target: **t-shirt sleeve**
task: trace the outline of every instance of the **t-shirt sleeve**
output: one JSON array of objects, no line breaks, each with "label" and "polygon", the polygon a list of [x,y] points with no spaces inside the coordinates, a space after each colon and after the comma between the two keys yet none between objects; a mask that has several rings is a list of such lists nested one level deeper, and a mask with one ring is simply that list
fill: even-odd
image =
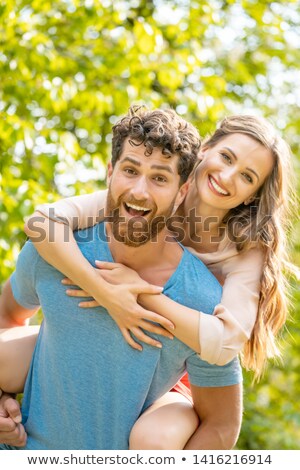
[{"label": "t-shirt sleeve", "polygon": [[106,205],[107,194],[107,190],[102,190],[90,194],[72,197],[60,200],[52,204],[45,204],[37,206],[36,210],[42,213],[46,217],[52,220],[69,225],[72,230],[82,229],[90,227],[104,220],[104,213]]},{"label": "t-shirt sleeve", "polygon": [[223,366],[218,366],[203,361],[196,353],[188,358],[186,362],[186,366],[190,383],[196,386],[203,387],[220,387],[234,385],[242,383],[242,370],[238,358],[236,358],[229,363]]},{"label": "t-shirt sleeve", "polygon": [[40,305],[39,299],[36,290],[35,284],[37,264],[39,256],[31,241],[27,241],[20,253],[17,261],[16,268],[10,279],[11,281],[12,292],[15,299],[22,307],[29,309],[33,309]]},{"label": "t-shirt sleeve", "polygon": [[212,316],[201,313],[199,331],[199,338],[201,354],[202,359],[212,364],[223,365],[231,361],[242,350],[245,343],[250,337],[257,317],[261,278],[264,258],[261,250],[254,248],[245,253],[236,255],[224,261],[222,273],[224,277],[223,292],[221,302],[215,309]]}]

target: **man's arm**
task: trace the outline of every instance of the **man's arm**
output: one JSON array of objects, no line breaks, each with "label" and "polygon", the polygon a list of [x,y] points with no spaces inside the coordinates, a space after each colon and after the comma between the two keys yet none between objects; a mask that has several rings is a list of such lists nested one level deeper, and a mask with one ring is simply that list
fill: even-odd
[{"label": "man's arm", "polygon": [[29,318],[35,314],[39,307],[39,306],[34,307],[33,309],[29,309],[22,306],[16,301],[13,295],[10,279],[4,284],[2,292],[0,296],[0,329],[3,329],[26,325]]},{"label": "man's arm", "polygon": [[39,326],[36,325],[32,326],[25,326],[0,330],[0,388],[9,393],[20,393],[23,391],[25,382],[28,372],[34,349],[39,331]]},{"label": "man's arm", "polygon": [[[0,382],[1,388],[7,391],[16,392],[21,391],[24,383],[28,368],[34,343],[32,338],[36,339],[37,331],[30,335],[30,341],[33,347],[28,347],[28,337],[21,344],[25,346],[20,349],[19,344],[15,344],[15,341],[11,341],[9,329],[13,328],[16,332],[19,331],[23,336],[23,330],[22,326],[27,324],[27,319],[35,314],[39,307],[29,309],[22,306],[14,299],[10,279],[4,285],[0,299]],[[8,395],[4,393],[0,400],[0,443],[3,443],[16,446],[24,446],[26,443],[26,433],[21,423],[21,414],[18,402]],[[24,331],[28,330],[24,327]]]},{"label": "man's arm", "polygon": [[10,279],[5,284],[0,299],[0,387],[7,392],[18,392],[22,391],[32,354],[38,331],[37,327],[26,327],[29,317],[33,316],[39,307],[36,306],[31,309],[21,306],[15,299],[12,291]]},{"label": "man's arm", "polygon": [[195,409],[200,419],[201,423],[199,427],[187,443],[185,449],[190,450],[204,449],[209,450],[228,450],[233,448],[238,438],[242,420],[242,384],[220,387],[198,387],[191,384],[191,390]]}]

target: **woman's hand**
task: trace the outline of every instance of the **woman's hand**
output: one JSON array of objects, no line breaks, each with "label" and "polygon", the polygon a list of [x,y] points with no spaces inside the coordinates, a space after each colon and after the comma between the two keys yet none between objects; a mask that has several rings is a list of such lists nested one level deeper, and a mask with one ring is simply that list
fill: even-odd
[{"label": "woman's hand", "polygon": [[[150,285],[145,281],[144,281],[136,271],[120,263],[106,262],[96,260],[95,263],[97,267],[100,271],[102,278],[111,284],[116,284],[116,285],[124,283],[129,284]],[[158,288],[159,293],[161,293],[163,289],[158,286],[153,286]]]},{"label": "woman's hand", "polygon": [[[162,288],[152,285],[141,279],[139,275],[133,270],[118,263],[97,262],[97,266],[101,267],[101,270],[97,270],[101,278],[103,278],[111,284],[111,293],[104,307],[108,310],[111,316],[117,324],[125,340],[131,346],[135,349],[142,350],[142,346],[133,339],[132,334],[139,340],[153,346],[162,347],[161,343],[145,334],[143,330],[158,334],[173,339],[173,335],[165,329],[173,330],[175,325],[164,317],[156,313],[145,309],[139,305],[137,299],[140,294],[149,294],[156,295],[162,293]],[[67,295],[74,297],[92,297],[89,293],[85,291],[76,289],[67,289]],[[95,300],[84,301],[79,303],[79,307],[86,308],[95,307],[101,305]],[[66,285],[75,285],[70,279],[64,279],[62,282]],[[156,325],[151,322],[159,323],[161,326]]]}]

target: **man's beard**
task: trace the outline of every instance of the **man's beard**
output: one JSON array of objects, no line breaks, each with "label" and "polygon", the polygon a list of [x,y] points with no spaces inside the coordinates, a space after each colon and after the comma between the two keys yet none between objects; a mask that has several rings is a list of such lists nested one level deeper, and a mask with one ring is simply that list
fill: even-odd
[{"label": "man's beard", "polygon": [[[154,202],[149,208],[149,201],[137,201],[133,198],[129,196],[126,199],[126,194],[119,197],[116,202],[113,198],[109,187],[107,198],[106,211],[106,220],[111,224],[112,234],[116,240],[123,243],[128,246],[134,247],[138,247],[145,244],[150,241],[155,242],[157,239],[158,235],[166,226],[168,218],[172,215],[175,202],[175,197],[167,211],[157,215],[157,206]],[[127,221],[124,216],[120,215],[124,202],[135,205],[151,209],[151,214],[147,217],[140,216],[138,217],[132,217]]]}]

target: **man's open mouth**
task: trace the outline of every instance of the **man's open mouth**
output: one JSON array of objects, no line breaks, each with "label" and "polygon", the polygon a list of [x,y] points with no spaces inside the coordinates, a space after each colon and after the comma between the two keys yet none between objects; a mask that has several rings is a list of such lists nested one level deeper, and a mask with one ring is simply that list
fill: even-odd
[{"label": "man's open mouth", "polygon": [[136,216],[143,217],[147,215],[151,212],[151,209],[141,206],[134,204],[128,203],[124,203],[125,210],[132,216]]}]

